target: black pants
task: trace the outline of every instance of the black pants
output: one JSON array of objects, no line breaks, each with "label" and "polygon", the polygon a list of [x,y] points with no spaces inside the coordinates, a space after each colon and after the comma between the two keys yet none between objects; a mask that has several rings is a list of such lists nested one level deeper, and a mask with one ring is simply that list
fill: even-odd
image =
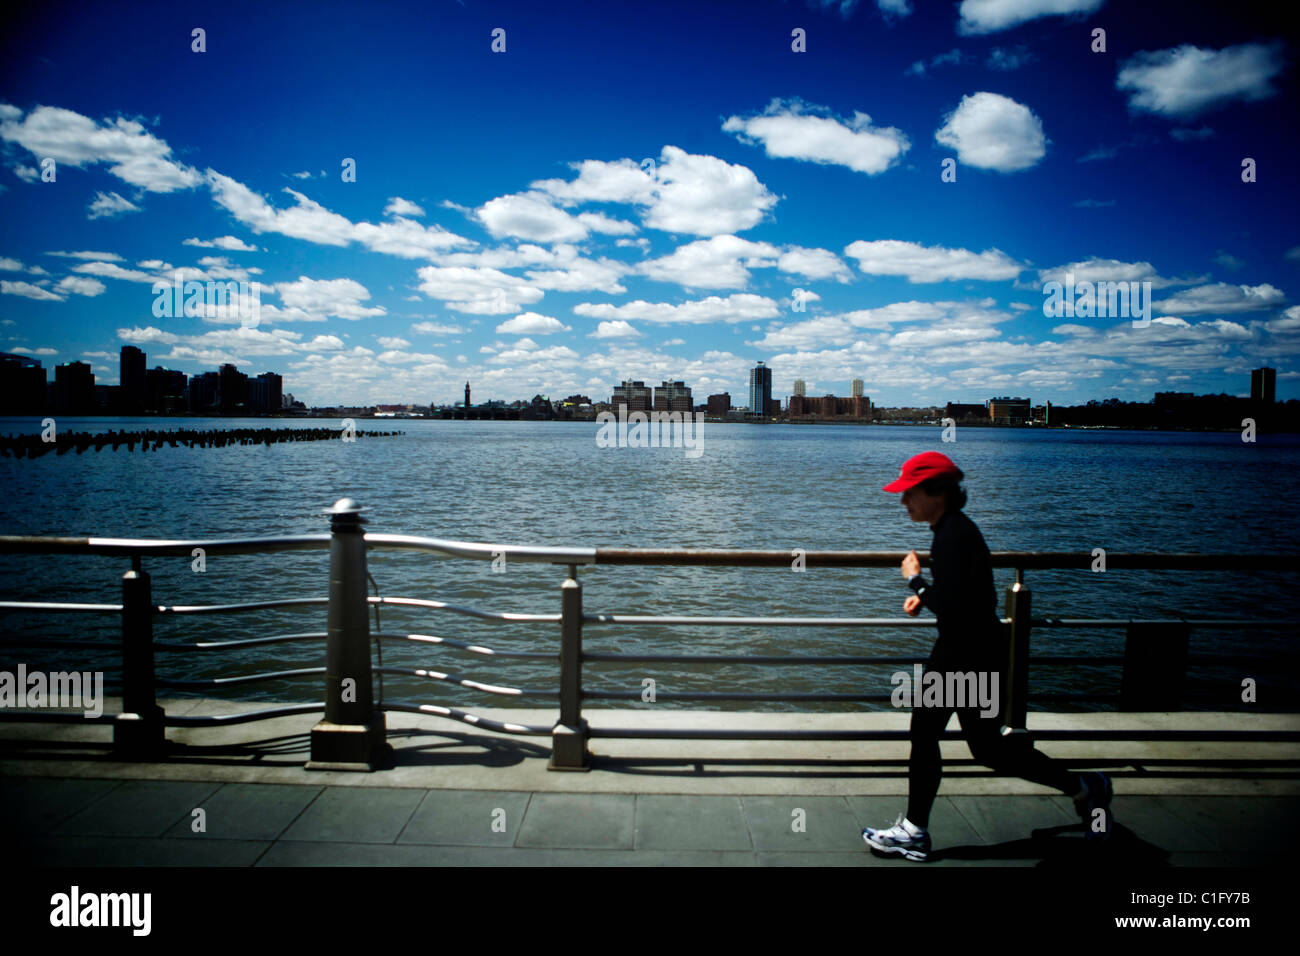
[{"label": "black pants", "polygon": [[[980,708],[914,707],[910,729],[909,796],[907,819],[917,826],[928,829],[930,811],[940,785],[942,766],[939,739],[954,712],[958,715],[963,734],[975,762],[986,766],[1000,774],[1019,777],[1073,795],[1080,789],[1077,775],[1068,771],[1065,764],[1038,751],[1024,734],[1004,736],[1001,732],[1005,699],[1005,671],[999,674],[1000,703],[996,713],[982,718]],[[982,668],[958,666],[958,661],[940,662],[933,657],[925,670],[978,670]]]}]

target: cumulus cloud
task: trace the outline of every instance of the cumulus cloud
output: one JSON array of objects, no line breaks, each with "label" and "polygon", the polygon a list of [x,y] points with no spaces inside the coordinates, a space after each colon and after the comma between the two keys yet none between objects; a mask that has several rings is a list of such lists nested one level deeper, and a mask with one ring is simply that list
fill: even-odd
[{"label": "cumulus cloud", "polygon": [[965,35],[985,34],[1009,29],[1031,20],[1047,16],[1076,14],[1085,15],[1095,13],[1102,5],[1105,0],[963,0],[959,8],[960,19],[957,28],[959,33]]},{"label": "cumulus cloud", "polygon": [[492,268],[425,266],[416,271],[422,281],[418,287],[426,296],[444,301],[452,310],[478,314],[504,314],[523,311],[523,306],[534,304],[545,294],[520,278]]},{"label": "cumulus cloud", "polygon": [[660,281],[677,283],[687,288],[745,288],[750,277],[749,268],[770,267],[775,266],[781,251],[771,243],[757,243],[731,235],[720,235],[707,239],[697,240],[679,247],[669,255],[641,263],[639,270],[645,276]]},{"label": "cumulus cloud", "polygon": [[415,203],[400,197],[390,197],[388,204],[384,210],[384,215],[389,215],[403,217],[424,217],[425,211]]},{"label": "cumulus cloud", "polygon": [[141,211],[138,207],[115,192],[106,193],[98,190],[95,198],[88,207],[88,219],[111,218],[130,212],[136,212]]},{"label": "cumulus cloud", "polygon": [[927,247],[914,243],[898,240],[858,241],[845,248],[845,255],[858,260],[860,271],[873,275],[905,276],[912,283],[973,279],[990,281],[1014,279],[1025,267],[995,248],[978,253],[963,249],[951,249],[939,246]]},{"label": "cumulus cloud", "polygon": [[94,297],[103,293],[107,287],[101,282],[92,278],[81,276],[66,276],[57,283],[55,287],[59,292],[68,293],[89,297]]},{"label": "cumulus cloud", "polygon": [[600,319],[621,320],[640,320],[665,324],[677,323],[694,324],[717,322],[734,323],[771,318],[781,314],[777,303],[770,298],[742,292],[725,297],[712,296],[679,304],[655,303],[638,300],[621,305],[581,303],[573,307],[574,314]]},{"label": "cumulus cloud", "polygon": [[459,326],[455,325],[425,321],[411,325],[411,331],[424,334],[444,335],[463,334],[465,330]]},{"label": "cumulus cloud", "polygon": [[848,120],[837,118],[828,109],[803,103],[773,99],[764,112],[747,118],[732,116],[723,123],[722,129],[735,135],[743,142],[753,145],[763,144],[768,157],[795,159],[823,164],[841,165],[868,175],[881,173],[897,162],[910,146],[907,136],[894,127],[873,127],[870,115],[858,111]]},{"label": "cumulus cloud", "polygon": [[141,123],[123,118],[104,121],[104,125],[73,111],[55,107],[37,107],[19,122],[22,112],[8,104],[0,124],[0,138],[17,144],[39,158],[53,158],[57,164],[80,168],[89,164],[107,163],[110,173],[127,183],[145,191],[167,193],[196,186],[202,181],[196,169],[173,161],[168,144],[147,132]]},{"label": "cumulus cloud", "polygon": [[183,241],[183,245],[205,248],[217,248],[229,251],[257,251],[258,247],[247,243],[237,237],[228,235],[211,240],[203,240],[196,238],[188,238]]},{"label": "cumulus cloud", "polygon": [[1029,108],[1007,97],[988,92],[978,92],[963,97],[957,108],[945,118],[944,124],[935,134],[936,141],[955,150],[961,164],[1003,172],[1013,172],[1032,167],[1045,155],[1045,138],[1041,121]]},{"label": "cumulus cloud", "polygon": [[1130,91],[1129,108],[1176,118],[1186,118],[1239,101],[1251,102],[1266,99],[1276,94],[1271,82],[1285,66],[1282,43],[1250,43],[1228,47],[1221,50],[1205,49],[1188,44],[1165,50],[1137,53],[1125,63],[1119,72],[1116,83],[1117,89]]},{"label": "cumulus cloud", "polygon": [[354,320],[387,314],[383,307],[368,307],[360,304],[370,297],[370,293],[360,282],[346,278],[319,280],[301,276],[295,282],[275,283],[274,290],[281,298],[284,308],[272,312],[279,321],[302,320],[317,320],[332,316],[348,320]]},{"label": "cumulus cloud", "polygon": [[525,312],[498,325],[494,331],[503,334],[549,334],[570,330],[570,327],[565,325],[556,318],[542,315],[534,312]]},{"label": "cumulus cloud", "polygon": [[613,320],[611,321],[600,321],[595,332],[589,333],[588,337],[598,339],[618,339],[639,337],[643,335],[625,320]]},{"label": "cumulus cloud", "polygon": [[1282,305],[1286,298],[1282,291],[1268,284],[1253,286],[1228,284],[1220,282],[1188,289],[1169,298],[1153,303],[1154,308],[1167,313],[1183,315],[1195,315],[1211,313],[1229,313],[1257,311]]},{"label": "cumulus cloud", "polygon": [[64,301],[64,297],[32,283],[21,281],[0,280],[0,294],[15,295],[39,301]]},{"label": "cumulus cloud", "polygon": [[1038,270],[1038,280],[1040,285],[1050,281],[1065,282],[1068,274],[1073,274],[1075,283],[1084,282],[1150,281],[1153,289],[1192,284],[1205,281],[1206,277],[1161,277],[1151,263],[1145,261],[1135,262],[1126,262],[1110,258],[1089,257],[1089,259]]}]

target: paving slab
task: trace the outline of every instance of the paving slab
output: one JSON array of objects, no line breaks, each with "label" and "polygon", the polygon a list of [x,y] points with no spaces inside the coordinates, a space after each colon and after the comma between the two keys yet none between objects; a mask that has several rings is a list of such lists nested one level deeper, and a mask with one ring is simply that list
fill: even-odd
[{"label": "paving slab", "polygon": [[196,841],[154,837],[145,838],[85,836],[70,837],[47,836],[36,838],[26,849],[32,855],[28,862],[43,867],[80,868],[89,867],[176,866],[193,867],[251,867],[272,846],[271,842],[227,840]]},{"label": "paving slab", "polygon": [[226,784],[202,802],[204,830],[195,830],[197,820],[193,812],[166,831],[165,836],[181,838],[274,841],[307,809],[324,789],[319,787],[272,784]]},{"label": "paving slab", "polygon": [[636,827],[635,850],[716,850],[723,851],[752,850],[753,846],[740,798],[732,796],[669,795],[638,795],[636,799]]},{"label": "paving slab", "polygon": [[515,844],[519,847],[634,849],[635,796],[622,794],[534,794]]},{"label": "paving slab", "polygon": [[56,835],[79,835],[151,837],[160,836],[181,819],[190,819],[190,812],[221,787],[219,783],[202,782],[128,780],[51,830]]},{"label": "paving slab", "polygon": [[760,851],[808,852],[856,849],[853,840],[860,840],[860,829],[855,816],[842,797],[821,797],[797,796],[785,797],[756,796],[741,798],[755,848]]},{"label": "paving slab", "polygon": [[512,846],[517,838],[529,804],[531,793],[515,791],[431,791],[425,794],[421,803],[397,840],[399,844],[434,844],[446,846]]},{"label": "paving slab", "polygon": [[45,833],[122,785],[121,781],[104,779],[40,778],[7,776],[0,779],[0,829],[11,835],[31,835]]},{"label": "paving slab", "polygon": [[423,792],[404,789],[329,787],[311,803],[283,834],[282,839],[294,841],[324,841],[358,843],[394,843],[408,823],[423,797]]}]

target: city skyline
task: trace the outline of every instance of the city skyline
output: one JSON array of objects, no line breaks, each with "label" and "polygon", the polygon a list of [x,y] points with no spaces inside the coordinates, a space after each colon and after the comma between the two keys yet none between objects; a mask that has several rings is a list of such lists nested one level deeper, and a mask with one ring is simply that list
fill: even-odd
[{"label": "city skyline", "polygon": [[[74,21],[20,15],[0,50],[0,350],[57,363],[88,361],[100,382],[114,383],[119,348],[135,344],[188,376],[225,364],[278,367],[308,404],[455,401],[468,377],[486,394],[609,394],[630,369],[646,381],[688,381],[699,394],[748,395],[748,372],[759,360],[774,370],[771,395],[847,393],[856,377],[880,406],[968,401],[994,394],[1049,394],[1060,404],[1192,389],[1243,395],[1251,368],[1275,367],[1278,400],[1300,397],[1300,306],[1291,305],[1300,247],[1293,221],[1294,54],[1260,5],[1197,9],[1162,1],[1135,10],[1099,0],[995,0],[935,5],[850,2],[669,7],[670,17],[633,7],[593,19],[584,5],[395,5],[382,23],[366,6],[339,5],[337,17],[311,19],[240,3],[203,14],[202,38],[185,10],[88,9]],[[1145,319],[1049,311],[1049,285],[1149,283]],[[256,317],[208,300],[194,311],[158,307],[158,291],[185,283],[260,285]],[[265,97],[248,66],[269,61],[298,79],[278,99]],[[356,63],[358,44],[383,51],[384,71],[323,66]]]}]

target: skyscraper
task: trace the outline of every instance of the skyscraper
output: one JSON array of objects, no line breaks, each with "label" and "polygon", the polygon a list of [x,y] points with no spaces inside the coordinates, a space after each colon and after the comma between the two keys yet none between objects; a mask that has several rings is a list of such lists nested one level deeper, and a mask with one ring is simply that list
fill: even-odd
[{"label": "skyscraper", "polygon": [[859,398],[863,397],[864,391],[864,381],[860,378],[854,378],[851,382],[851,398]]},{"label": "skyscraper", "polygon": [[793,395],[802,397],[806,396],[806,382],[801,378],[794,380],[793,387]]},{"label": "skyscraper", "polygon": [[770,405],[772,387],[771,370],[760,360],[750,372],[749,393],[749,411],[766,417]]},{"label": "skyscraper", "polygon": [[1270,367],[1262,367],[1251,371],[1251,400],[1261,401],[1272,404],[1275,400],[1275,388],[1276,370]]},{"label": "skyscraper", "polygon": [[119,376],[122,411],[127,414],[138,414],[145,410],[146,394],[146,354],[136,346],[126,345],[120,349],[120,371]]}]

